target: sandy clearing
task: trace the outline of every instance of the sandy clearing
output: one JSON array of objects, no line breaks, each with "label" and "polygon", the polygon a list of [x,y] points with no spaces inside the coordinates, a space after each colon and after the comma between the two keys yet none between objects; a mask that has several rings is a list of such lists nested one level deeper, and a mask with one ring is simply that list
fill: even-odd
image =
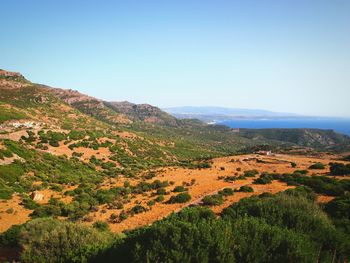
[{"label": "sandy clearing", "polygon": [[[25,209],[21,204],[20,206],[21,200],[21,199],[18,195],[14,195],[12,199],[8,200],[4,200],[0,201],[0,233],[5,231],[11,227],[13,225],[22,224],[26,222],[30,219],[29,216],[31,214],[32,210]],[[6,211],[10,210],[8,209],[13,210],[11,214]]]},{"label": "sandy clearing", "polygon": [[331,201],[336,197],[332,196],[318,195],[317,200],[318,203],[326,203]]}]

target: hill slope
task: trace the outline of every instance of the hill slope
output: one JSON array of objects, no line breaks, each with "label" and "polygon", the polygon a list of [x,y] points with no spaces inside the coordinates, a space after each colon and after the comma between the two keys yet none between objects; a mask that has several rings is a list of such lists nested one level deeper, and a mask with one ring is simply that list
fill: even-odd
[{"label": "hill slope", "polygon": [[240,135],[246,138],[253,140],[270,140],[287,142],[293,144],[301,146],[310,147],[317,149],[330,150],[335,150],[340,151],[349,149],[350,142],[350,138],[349,136],[337,133],[332,130],[310,129],[240,129]]},{"label": "hill slope", "polygon": [[134,104],[126,101],[124,102],[106,102],[105,104],[115,111],[119,113],[123,114],[127,116],[134,121],[143,121],[149,123],[155,123],[168,125],[175,126],[178,124],[178,120],[174,117],[158,108],[148,104]]}]

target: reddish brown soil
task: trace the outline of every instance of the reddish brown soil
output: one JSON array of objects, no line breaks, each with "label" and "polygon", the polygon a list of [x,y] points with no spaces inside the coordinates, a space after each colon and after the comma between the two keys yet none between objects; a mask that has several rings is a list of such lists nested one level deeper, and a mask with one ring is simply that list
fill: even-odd
[{"label": "reddish brown soil", "polygon": [[[226,207],[232,203],[237,202],[242,198],[265,192],[275,193],[286,190],[291,187],[283,183],[276,181],[268,185],[256,185],[252,184],[254,178],[248,178],[244,180],[238,180],[234,182],[226,182],[218,177],[237,175],[241,175],[247,170],[256,169],[260,172],[266,172],[289,173],[299,169],[307,169],[312,163],[321,162],[326,165],[326,169],[322,170],[312,170],[310,174],[322,175],[328,171],[328,164],[334,156],[322,156],[318,158],[302,156],[286,155],[265,156],[249,155],[242,155],[238,156],[228,157],[214,159],[211,169],[191,169],[176,167],[169,167],[156,170],[156,176],[146,181],[151,182],[157,179],[164,181],[174,182],[174,185],[166,186],[167,194],[163,203],[156,203],[154,206],[148,207],[147,202],[156,198],[155,191],[142,194],[138,194],[131,197],[122,210],[114,209],[110,209],[107,205],[100,206],[98,211],[90,213],[85,219],[89,219],[85,224],[91,224],[98,220],[103,220],[108,222],[111,214],[119,215],[123,209],[127,213],[134,205],[139,204],[150,209],[143,213],[128,217],[127,219],[119,223],[109,223],[112,231],[119,232],[151,224],[155,221],[165,217],[171,213],[178,211],[188,206],[200,204],[203,196],[214,194],[225,187],[229,187],[235,189],[246,184],[254,188],[254,193],[243,193],[237,192],[232,196],[226,197],[222,205],[211,207],[214,212],[218,214]],[[20,224],[29,220],[29,215],[32,211],[26,209],[19,205],[21,199],[15,195],[11,200],[0,202],[0,232],[4,231],[14,224]],[[173,195],[178,194],[172,192],[175,186],[186,184],[190,184],[191,180],[195,180],[193,185],[187,186],[189,194],[192,196],[192,200],[184,204],[166,204],[166,201]],[[133,186],[142,180],[141,177],[134,179],[128,179],[123,177],[107,179],[101,186],[102,190],[123,185],[125,181],[129,181]],[[67,203],[71,202],[71,197],[64,196],[60,193],[45,189],[47,190],[38,191],[44,194],[44,200],[39,203],[47,203],[51,197],[57,198]],[[91,149],[90,154],[100,152],[100,154],[108,154],[108,148],[101,148],[96,151]],[[332,197],[324,196],[320,196],[318,202],[326,202],[332,199]],[[297,168],[292,168],[290,162],[296,162]],[[5,212],[10,208],[14,208],[13,214]],[[64,147],[54,148],[53,148],[64,153]]]},{"label": "reddish brown soil", "polygon": [[[4,200],[0,201],[0,233],[5,231],[13,225],[22,224],[29,220],[29,214],[33,211],[31,210],[25,209],[21,204],[20,206],[21,200],[20,196],[14,195],[12,199],[10,200]],[[11,212],[10,214],[10,210],[12,210]]]},{"label": "reddish brown soil", "polygon": [[[329,163],[329,157],[317,158],[301,156],[279,155],[272,156],[240,155],[242,156],[227,157],[214,159],[212,168],[208,169],[198,169],[194,170],[176,167],[163,168],[158,170],[157,176],[147,181],[150,182],[157,179],[163,181],[173,181],[176,183],[172,186],[166,187],[170,194],[165,196],[165,201],[161,204],[157,203],[146,212],[132,216],[120,223],[111,223],[110,226],[113,232],[119,232],[147,225],[187,206],[199,204],[202,198],[207,195],[214,194],[226,187],[230,187],[234,189],[244,185],[248,185],[254,188],[254,193],[236,193],[232,196],[227,197],[222,205],[211,208],[215,213],[219,213],[233,202],[238,202],[241,198],[248,197],[255,194],[260,194],[265,192],[276,193],[291,188],[284,183],[276,181],[268,185],[256,185],[252,184],[253,178],[248,178],[244,180],[238,180],[232,183],[217,179],[220,176],[234,175],[237,171],[237,167],[242,169],[238,174],[243,174],[244,170],[256,169],[260,172],[272,172],[285,173],[292,172],[297,169],[307,169],[312,163],[321,162],[325,164]],[[189,194],[193,197],[190,202],[183,204],[164,204],[170,197],[176,193],[171,192],[174,187],[183,184],[183,182],[189,183],[193,179],[195,179],[195,184],[189,187]],[[103,220],[108,221],[111,214],[119,215],[122,210],[110,209],[105,205],[100,207],[99,211],[90,214],[90,224],[98,220]],[[125,204],[123,210],[128,211],[136,204],[140,204],[147,208],[147,202],[155,198],[151,192],[143,195],[137,195],[132,198],[130,203]],[[114,180],[105,183],[104,188],[112,187],[118,185],[122,185],[124,180]],[[314,170],[313,173],[320,175],[328,171],[328,167],[324,170]],[[298,163],[296,168],[291,167],[290,162]],[[257,158],[266,162],[264,163],[258,162],[252,158]],[[132,181],[131,184],[138,183]]]}]

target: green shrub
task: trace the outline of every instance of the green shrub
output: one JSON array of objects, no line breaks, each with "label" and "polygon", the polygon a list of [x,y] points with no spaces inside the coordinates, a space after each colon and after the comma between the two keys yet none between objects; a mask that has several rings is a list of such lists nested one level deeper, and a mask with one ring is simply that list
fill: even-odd
[{"label": "green shrub", "polygon": [[325,213],[320,208],[317,204],[301,195],[294,195],[281,193],[272,197],[260,198],[255,196],[243,199],[239,202],[231,205],[222,212],[222,216],[226,219],[235,221],[243,217],[254,217],[268,223],[269,225],[287,229],[300,235],[308,236],[310,240],[309,243],[314,243],[315,247],[313,250],[316,252],[322,248],[324,253],[328,253],[329,249],[333,249],[340,244],[336,242],[343,242],[339,236],[334,226]]},{"label": "green shrub", "polygon": [[308,174],[308,170],[296,170],[292,173],[297,174],[305,175]]},{"label": "green shrub", "polygon": [[54,140],[50,140],[49,142],[49,146],[50,145],[53,147],[59,147],[59,142]]},{"label": "green shrub", "polygon": [[151,200],[146,203],[148,204],[146,205],[151,206],[155,205],[155,201],[153,200]]},{"label": "green shrub", "polygon": [[52,185],[51,184],[50,189],[57,192],[62,192],[64,188],[60,185],[56,184]]},{"label": "green shrub", "polygon": [[230,196],[234,195],[234,190],[231,188],[225,188],[221,190],[217,193],[223,196]]},{"label": "green shrub", "polygon": [[18,244],[20,238],[20,234],[22,226],[20,225],[14,225],[4,232],[0,234],[0,246],[11,247],[16,247],[20,244]]},{"label": "green shrub", "polygon": [[325,169],[325,165],[319,162],[317,163],[316,163],[310,166],[309,169]]},{"label": "green shrub", "polygon": [[20,233],[20,245],[23,249],[21,256],[22,261],[27,262],[87,262],[89,258],[90,258],[109,246],[113,239],[111,235],[105,232],[101,232],[95,229],[81,225],[47,218],[48,219],[36,219],[25,224]]},{"label": "green shrub", "polygon": [[39,207],[39,204],[35,202],[35,201],[28,197],[24,197],[26,198],[23,198],[22,203],[23,206],[27,209],[33,210]]},{"label": "green shrub", "polygon": [[248,170],[244,172],[244,176],[247,177],[254,177],[260,173],[255,169],[252,170]]},{"label": "green shrub", "polygon": [[336,198],[325,204],[325,211],[334,218],[336,219],[347,218],[345,219],[350,219],[350,194],[348,194]]},{"label": "green shrub", "polygon": [[122,221],[126,220],[128,217],[128,216],[125,212],[121,212],[119,216],[119,220]]},{"label": "green shrub", "polygon": [[137,214],[142,213],[147,211],[147,209],[141,205],[137,205],[130,209],[131,214]]},{"label": "green shrub", "polygon": [[336,163],[330,163],[330,174],[333,175],[340,175],[338,176],[349,175],[350,173],[350,164]]},{"label": "green shrub", "polygon": [[197,164],[197,167],[195,168],[203,169],[207,169],[212,167],[212,165],[211,164],[207,162],[205,162]]},{"label": "green shrub", "polygon": [[187,189],[183,186],[176,186],[173,190],[173,192],[185,192]]},{"label": "green shrub", "polygon": [[160,195],[156,197],[155,200],[157,202],[163,202],[165,198],[164,197],[163,195]]},{"label": "green shrub", "polygon": [[271,174],[263,173],[259,178],[255,179],[253,183],[256,184],[271,184],[273,179],[273,176],[269,175]]},{"label": "green shrub", "polygon": [[162,188],[161,188],[157,189],[157,190],[156,194],[159,195],[166,195],[167,194],[166,189]]},{"label": "green shrub", "polygon": [[222,195],[218,194],[213,195],[205,196],[202,200],[203,204],[205,205],[212,206],[221,205],[223,203],[223,199]]},{"label": "green shrub", "polygon": [[93,223],[92,227],[93,225],[93,229],[94,228],[100,231],[109,231],[109,226],[107,222],[103,221],[95,221],[97,222]]},{"label": "green shrub", "polygon": [[170,204],[175,203],[183,203],[187,202],[191,200],[191,195],[190,195],[187,193],[181,193],[175,196],[172,196],[169,201]]},{"label": "green shrub", "polygon": [[10,188],[5,185],[5,186],[2,185],[0,181],[0,201],[1,199],[8,200],[12,198],[12,195],[14,191]]},{"label": "green shrub", "polygon": [[41,205],[35,208],[35,209],[31,215],[31,217],[35,218],[42,217],[56,217],[61,215],[61,208],[58,206],[49,204],[47,205]]},{"label": "green shrub", "polygon": [[343,194],[347,191],[350,191],[350,180],[339,180],[332,178],[324,176],[310,176],[302,175],[298,173],[293,174],[285,174],[281,176],[275,178],[281,181],[285,182],[289,185],[297,185],[295,186],[302,185],[307,186],[317,193],[322,194],[333,196],[339,196]]},{"label": "green shrub", "polygon": [[237,178],[236,176],[226,176],[224,179],[225,182],[233,182],[238,179]]},{"label": "green shrub", "polygon": [[236,191],[239,192],[254,192],[254,189],[252,187],[248,186],[242,186]]}]

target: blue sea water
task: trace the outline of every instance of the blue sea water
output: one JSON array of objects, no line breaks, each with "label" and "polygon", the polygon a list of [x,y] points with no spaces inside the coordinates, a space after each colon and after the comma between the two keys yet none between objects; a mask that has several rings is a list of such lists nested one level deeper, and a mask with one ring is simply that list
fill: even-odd
[{"label": "blue sea water", "polygon": [[345,134],[350,136],[350,119],[307,119],[299,118],[297,119],[244,119],[230,120],[217,122],[217,124],[222,124],[228,126],[232,128],[254,128],[258,129],[263,128],[308,128],[327,129],[331,129],[337,132]]}]

